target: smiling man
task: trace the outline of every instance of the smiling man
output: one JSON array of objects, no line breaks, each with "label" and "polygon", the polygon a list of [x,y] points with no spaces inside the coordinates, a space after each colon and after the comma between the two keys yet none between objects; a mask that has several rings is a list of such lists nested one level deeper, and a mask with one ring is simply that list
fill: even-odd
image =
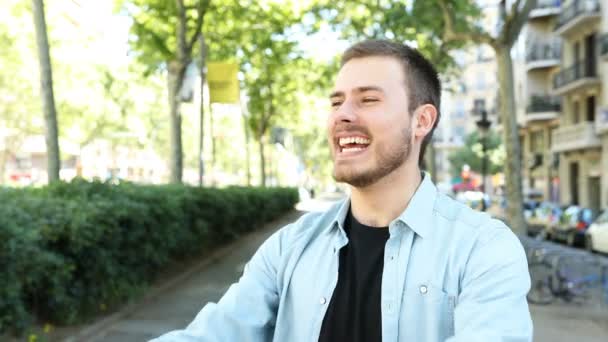
[{"label": "smiling man", "polygon": [[404,45],[386,41],[371,40],[358,43],[346,51],[330,97],[331,107],[327,122],[328,140],[333,157],[335,180],[351,185],[351,196],[324,213],[311,213],[278,231],[264,243],[249,262],[240,280],[232,286],[217,304],[208,303],[185,330],[175,331],[161,337],[156,341],[324,341],[452,341],[532,341],[532,324],[526,300],[530,282],[525,255],[517,238],[502,222],[472,210],[439,193],[428,175],[419,169],[419,163],[440,117],[440,82],[433,66],[417,51]]}]

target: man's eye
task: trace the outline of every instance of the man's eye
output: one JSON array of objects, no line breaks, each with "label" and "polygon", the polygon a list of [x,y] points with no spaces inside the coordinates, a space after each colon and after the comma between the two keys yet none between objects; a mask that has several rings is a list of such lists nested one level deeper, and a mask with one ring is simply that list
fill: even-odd
[{"label": "man's eye", "polygon": [[379,100],[375,98],[365,98],[361,101],[365,103],[377,102]]},{"label": "man's eye", "polygon": [[341,105],[343,103],[339,101],[332,101],[331,104],[332,107],[337,107]]}]

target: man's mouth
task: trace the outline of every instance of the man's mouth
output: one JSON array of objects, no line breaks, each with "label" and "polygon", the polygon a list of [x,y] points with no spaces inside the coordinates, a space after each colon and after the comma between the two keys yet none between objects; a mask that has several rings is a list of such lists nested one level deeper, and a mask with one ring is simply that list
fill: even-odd
[{"label": "man's mouth", "polygon": [[371,141],[367,138],[359,136],[346,136],[338,138],[339,153],[352,153],[362,151],[366,149],[369,145]]}]

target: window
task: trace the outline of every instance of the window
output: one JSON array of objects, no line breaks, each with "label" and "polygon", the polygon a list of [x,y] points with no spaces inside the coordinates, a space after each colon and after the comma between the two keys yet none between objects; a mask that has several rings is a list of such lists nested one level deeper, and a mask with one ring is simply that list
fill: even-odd
[{"label": "window", "polygon": [[589,96],[588,98],[587,96],[586,106],[587,104],[586,113],[586,121],[590,122],[594,122],[595,120],[596,105],[595,102],[595,96]]},{"label": "window", "polygon": [[530,137],[530,148],[531,152],[536,153],[542,153],[544,148],[544,133],[541,129],[541,131],[535,131],[531,132]]},{"label": "window", "polygon": [[464,102],[460,101],[459,101],[454,104],[453,117],[458,118],[464,118],[465,116],[465,107]]},{"label": "window", "polygon": [[473,111],[476,113],[481,113],[482,110],[485,110],[485,99],[475,99],[474,102],[474,106]]},{"label": "window", "polygon": [[578,101],[574,101],[573,104],[573,123],[576,124],[580,122],[580,108],[579,103]]},{"label": "window", "polygon": [[476,74],[476,88],[479,90],[484,90],[486,87],[485,77],[484,73],[480,72]]}]

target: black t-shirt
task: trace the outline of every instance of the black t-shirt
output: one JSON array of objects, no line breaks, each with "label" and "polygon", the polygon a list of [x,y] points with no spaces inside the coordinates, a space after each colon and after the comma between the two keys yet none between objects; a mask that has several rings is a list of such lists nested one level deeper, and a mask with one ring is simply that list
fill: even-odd
[{"label": "black t-shirt", "polygon": [[338,281],[322,324],[319,342],[374,342],[382,340],[381,306],[381,289],[385,244],[389,237],[388,227],[379,228],[366,226],[358,222],[349,211],[344,223],[344,228],[350,242],[340,250]]}]

